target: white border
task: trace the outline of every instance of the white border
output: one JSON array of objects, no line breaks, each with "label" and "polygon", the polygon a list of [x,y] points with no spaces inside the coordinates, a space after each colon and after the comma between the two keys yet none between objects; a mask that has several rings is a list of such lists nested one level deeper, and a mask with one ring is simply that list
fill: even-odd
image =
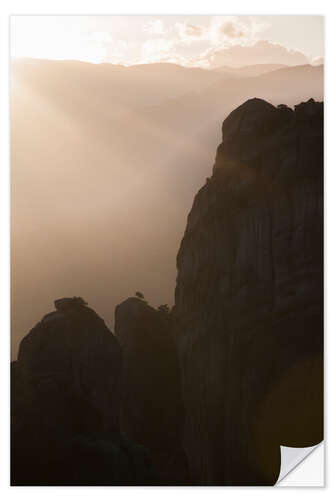
[{"label": "white border", "polygon": [[[0,146],[1,162],[0,196],[1,242],[0,248],[1,254],[1,312],[0,319],[1,323],[0,336],[1,341],[0,376],[2,404],[1,408],[0,461],[0,483],[2,498],[13,497],[23,495],[25,499],[50,498],[67,497],[84,499],[101,495],[128,498],[132,495],[137,500],[159,497],[178,496],[183,498],[188,496],[195,497],[203,495],[235,497],[242,493],[251,498],[266,498],[268,494],[283,494],[285,498],[307,497],[308,495],[329,494],[329,487],[322,489],[301,488],[289,490],[284,488],[151,488],[60,488],[9,488],[8,438],[9,422],[9,371],[8,367],[9,355],[9,298],[8,294],[9,276],[9,155],[8,149],[9,139],[8,61],[8,16],[12,14],[83,14],[99,15],[116,14],[208,14],[237,14],[270,15],[278,14],[301,15],[326,15],[326,88],[330,88],[330,54],[328,48],[333,46],[332,38],[331,11],[333,2],[316,0],[312,2],[284,0],[277,2],[260,1],[256,0],[223,2],[215,0],[194,0],[190,2],[183,0],[170,0],[166,2],[125,0],[118,2],[103,0],[95,0],[91,2],[84,0],[57,0],[57,2],[44,0],[14,0],[1,2],[0,44],[1,56],[0,62],[1,90],[0,113],[1,119],[1,142]],[[333,213],[332,178],[330,171],[333,166],[328,164],[328,155],[326,155],[326,237],[325,244],[327,256],[333,253],[332,238],[332,231],[327,223]],[[330,261],[326,259],[325,276],[326,302],[326,350],[329,343],[328,327],[331,323],[331,315],[328,309],[328,281],[332,276]],[[329,99],[326,95],[326,120],[327,140],[331,131],[327,110],[330,110]],[[326,422],[328,422],[329,406],[328,391],[325,391]],[[329,380],[330,363],[328,363],[326,353],[326,381]],[[333,141],[326,140],[326,149],[328,153]],[[329,429],[325,428],[325,438],[327,442]],[[328,469],[326,452],[326,471]]]}]

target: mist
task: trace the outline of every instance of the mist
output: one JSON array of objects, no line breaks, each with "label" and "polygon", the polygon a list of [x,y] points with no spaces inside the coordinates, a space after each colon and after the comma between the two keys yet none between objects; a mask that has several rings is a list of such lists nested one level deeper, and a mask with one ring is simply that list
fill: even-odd
[{"label": "mist", "polygon": [[254,97],[265,99],[276,105],[282,103],[291,105],[311,98],[323,100],[323,66],[254,67],[250,70],[220,68],[216,70],[183,67],[172,64],[151,64],[128,67],[105,64],[98,65],[78,62],[19,59],[12,61],[11,92],[12,305],[12,356],[16,357],[18,343],[29,330],[53,305],[53,301],[60,297],[80,295],[105,319],[112,330],[115,305],[140,289],[153,306],[167,303],[172,307],[176,273],[176,255],[181,241],[194,194],[211,174],[216,148],[221,140],[221,125],[227,115],[247,99]]}]

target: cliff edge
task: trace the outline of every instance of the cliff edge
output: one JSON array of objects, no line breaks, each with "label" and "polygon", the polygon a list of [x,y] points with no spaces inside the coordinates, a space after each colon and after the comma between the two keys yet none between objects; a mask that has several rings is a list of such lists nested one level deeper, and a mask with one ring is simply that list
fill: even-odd
[{"label": "cliff edge", "polygon": [[184,443],[193,483],[217,485],[271,485],[278,479],[280,465],[280,446],[311,446],[322,440],[322,343],[323,321],[323,104],[311,99],[292,108],[282,105],[276,107],[260,99],[251,99],[240,106],[227,117],[222,126],[223,140],[218,148],[212,176],[196,195],[177,259],[178,270],[174,314],[181,367],[185,413],[185,432]]}]

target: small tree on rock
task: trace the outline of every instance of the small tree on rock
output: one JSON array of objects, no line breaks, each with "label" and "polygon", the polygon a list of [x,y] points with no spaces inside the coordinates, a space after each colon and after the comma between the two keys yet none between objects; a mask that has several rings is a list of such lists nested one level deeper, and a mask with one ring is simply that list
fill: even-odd
[{"label": "small tree on rock", "polygon": [[163,304],[158,307],[158,311],[164,314],[168,314],[170,313],[170,309],[168,305],[169,304]]}]

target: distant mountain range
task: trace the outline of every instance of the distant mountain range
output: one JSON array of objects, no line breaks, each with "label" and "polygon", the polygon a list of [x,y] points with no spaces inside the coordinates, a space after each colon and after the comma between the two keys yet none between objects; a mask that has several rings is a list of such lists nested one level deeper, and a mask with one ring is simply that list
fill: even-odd
[{"label": "distant mountain range", "polygon": [[259,64],[255,65],[251,65],[245,66],[239,68],[235,68],[224,66],[218,68],[214,70],[230,76],[240,77],[244,77],[259,76],[259,75],[274,71],[280,69],[287,68],[290,66],[283,64]]}]

